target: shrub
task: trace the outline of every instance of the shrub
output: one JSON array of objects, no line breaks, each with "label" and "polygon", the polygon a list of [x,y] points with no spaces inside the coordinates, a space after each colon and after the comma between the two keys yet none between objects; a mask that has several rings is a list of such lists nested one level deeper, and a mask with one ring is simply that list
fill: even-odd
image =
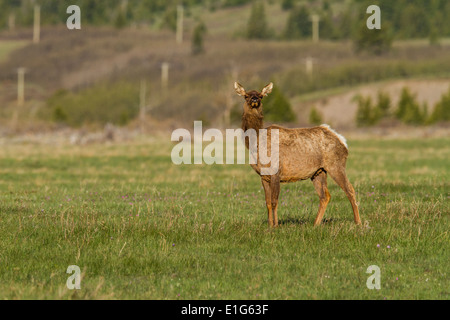
[{"label": "shrub", "polygon": [[309,120],[310,124],[317,125],[321,124],[322,123],[323,123],[322,117],[323,118],[321,113],[314,107],[312,107],[309,116]]},{"label": "shrub", "polygon": [[277,86],[275,86],[272,91],[270,95],[264,99],[263,104],[264,115],[266,120],[276,122],[278,121],[283,122],[291,122],[296,120],[295,112],[294,114],[290,103]]},{"label": "shrub", "polygon": [[407,87],[402,89],[401,96],[398,105],[398,107],[395,113],[396,118],[406,124],[424,124],[426,121],[426,116],[420,108],[415,96],[411,93]]},{"label": "shrub", "polygon": [[281,4],[282,9],[285,10],[291,10],[294,6],[294,0],[283,0]]},{"label": "shrub", "polygon": [[358,25],[354,38],[354,44],[356,52],[360,52],[365,51],[376,55],[380,55],[389,51],[392,45],[393,38],[391,30],[391,25],[387,22],[383,22],[383,25],[381,29],[368,29],[366,25],[366,19]]},{"label": "shrub", "polygon": [[118,12],[114,22],[114,26],[118,29],[122,29],[126,26],[127,22],[125,14],[122,10],[118,10],[120,11]]},{"label": "shrub", "polygon": [[330,39],[335,40],[339,38],[340,36],[339,29],[338,31],[333,20],[333,17],[331,13],[325,13],[327,14],[322,14],[320,18],[319,30],[319,34],[321,39]]},{"label": "shrub", "polygon": [[356,123],[358,127],[370,126],[374,124],[375,124],[374,116],[373,115],[373,111],[374,109],[372,105],[372,100],[370,96],[368,97],[364,97],[360,95],[358,95],[353,98],[357,101],[358,106],[356,116]]},{"label": "shrub", "polygon": [[400,78],[406,78],[419,75],[434,75],[441,74],[445,75],[445,70],[450,69],[450,60],[448,56],[431,60],[383,59],[377,59],[362,61],[361,60],[344,62],[330,68],[323,67],[319,64],[315,67],[313,77],[308,78],[304,69],[304,65],[291,67],[291,69],[283,73],[280,78],[280,84],[288,95],[294,95],[328,89],[333,87],[350,86],[373,82],[387,79]]},{"label": "shrub", "polygon": [[377,103],[376,108],[377,108],[379,112],[381,117],[384,118],[389,116],[391,105],[391,100],[389,95],[380,91],[378,93],[377,99]]},{"label": "shrub", "polygon": [[176,7],[168,7],[164,13],[162,19],[162,26],[169,29],[173,31],[176,31],[177,23],[177,11]]},{"label": "shrub", "polygon": [[402,91],[400,99],[397,108],[393,114],[390,113],[391,105],[390,96],[380,91],[378,91],[377,102],[374,106],[370,97],[362,97],[360,94],[354,97],[358,104],[356,119],[357,126],[369,126],[377,124],[382,118],[388,118],[393,116],[397,119],[406,124],[413,125],[421,125],[436,122],[437,117],[443,121],[448,121],[450,116],[449,112],[450,108],[450,89],[447,94],[443,96],[441,100],[437,105],[432,115],[428,117],[428,104],[425,102],[420,106],[415,97],[406,86]]},{"label": "shrub", "polygon": [[108,123],[123,125],[127,124],[127,122],[136,117],[139,111],[139,86],[131,83],[121,83],[103,84],[97,85],[77,93],[73,93],[66,90],[60,90],[47,100],[47,105],[41,116],[48,119],[75,127],[79,127],[86,124],[93,125],[104,125]]},{"label": "shrub", "polygon": [[192,52],[194,55],[197,54],[204,52],[203,40],[204,36],[204,35],[207,31],[206,25],[202,22],[200,20],[196,26],[193,32],[192,41]]},{"label": "shrub", "polygon": [[440,122],[450,121],[450,87],[448,91],[448,92],[442,96],[441,100],[437,103],[429,119],[429,122],[433,123]]},{"label": "shrub", "polygon": [[248,3],[253,0],[224,0],[223,4],[223,8],[224,7],[241,6],[244,5]]},{"label": "shrub", "polygon": [[287,39],[291,39],[310,38],[312,34],[312,27],[310,19],[310,14],[307,8],[303,6],[297,7],[291,10],[288,19],[284,33],[284,37]]}]

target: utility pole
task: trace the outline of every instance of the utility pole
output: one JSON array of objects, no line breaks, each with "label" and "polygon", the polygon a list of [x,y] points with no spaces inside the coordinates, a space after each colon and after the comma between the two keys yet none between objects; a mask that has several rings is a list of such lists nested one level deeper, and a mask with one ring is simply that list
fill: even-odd
[{"label": "utility pole", "polygon": [[315,14],[314,13],[311,17],[312,23],[312,39],[314,43],[318,43],[319,41],[319,23],[320,19],[319,15]]},{"label": "utility pole", "polygon": [[36,44],[40,42],[40,6],[36,5],[34,7],[34,20],[33,39],[33,43],[35,43]]},{"label": "utility pole", "polygon": [[183,42],[183,35],[184,21],[183,23],[184,17],[184,9],[182,5],[178,5],[177,8],[177,20],[176,37],[176,41],[179,45],[180,44]]}]

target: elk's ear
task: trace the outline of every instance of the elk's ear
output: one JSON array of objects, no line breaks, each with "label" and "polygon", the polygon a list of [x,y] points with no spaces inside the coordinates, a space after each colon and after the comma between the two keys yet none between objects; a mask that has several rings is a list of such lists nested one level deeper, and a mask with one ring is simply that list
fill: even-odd
[{"label": "elk's ear", "polygon": [[244,88],[237,82],[235,82],[234,85],[236,93],[240,96],[245,96],[246,92]]},{"label": "elk's ear", "polygon": [[264,87],[262,91],[261,90],[261,95],[266,96],[272,92],[273,87],[273,83],[271,81],[271,83]]}]

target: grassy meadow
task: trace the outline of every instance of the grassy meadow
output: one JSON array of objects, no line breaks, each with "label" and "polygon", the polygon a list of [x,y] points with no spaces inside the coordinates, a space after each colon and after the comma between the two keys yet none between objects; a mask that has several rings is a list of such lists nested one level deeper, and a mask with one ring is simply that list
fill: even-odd
[{"label": "grassy meadow", "polygon": [[[1,146],[0,162],[0,299],[449,299],[449,230],[450,138],[385,140],[377,139],[349,139],[348,175],[356,190],[363,226],[355,226],[350,204],[341,190],[329,179],[331,198],[322,227],[312,227],[319,202],[311,181],[282,185],[279,213],[281,227],[269,230],[262,188],[259,178],[248,165],[173,165],[170,158],[171,145],[166,138],[121,144],[80,146],[60,145],[5,144]],[[81,290],[69,290],[66,286],[68,265],[78,265],[82,270]],[[381,271],[381,290],[369,290],[366,286],[369,265],[378,265]]]},{"label": "grassy meadow", "polygon": [[0,43],[0,63],[3,62],[8,59],[10,55],[13,51],[25,46],[28,44],[27,41],[15,40],[1,40]]}]

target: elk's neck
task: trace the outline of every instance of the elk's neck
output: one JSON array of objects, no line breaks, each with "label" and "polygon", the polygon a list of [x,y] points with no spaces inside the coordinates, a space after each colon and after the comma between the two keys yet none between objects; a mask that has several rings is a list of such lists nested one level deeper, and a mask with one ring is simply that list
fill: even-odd
[{"label": "elk's neck", "polygon": [[[259,130],[263,128],[263,116],[261,107],[257,109],[253,109],[249,107],[245,104],[244,107],[244,112],[242,116],[242,128],[244,132],[245,132],[250,129],[254,129],[256,132],[256,136],[259,137]],[[249,150],[249,139],[247,136],[245,139],[245,145]],[[258,144],[258,141],[255,142]]]},{"label": "elk's neck", "polygon": [[249,108],[246,104],[244,107],[244,112],[242,116],[242,128],[244,132],[248,130],[249,129],[253,129],[255,130],[257,134],[259,134],[259,130],[263,128],[263,115],[261,110],[261,107],[257,109],[255,109]]}]

